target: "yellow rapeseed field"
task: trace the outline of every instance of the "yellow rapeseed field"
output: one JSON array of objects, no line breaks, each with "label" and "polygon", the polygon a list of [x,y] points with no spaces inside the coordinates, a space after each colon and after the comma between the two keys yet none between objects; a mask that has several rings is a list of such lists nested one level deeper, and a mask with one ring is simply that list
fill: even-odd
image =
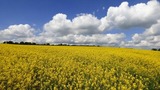
[{"label": "yellow rapeseed field", "polygon": [[120,48],[108,47],[101,47],[67,46],[38,46],[12,45],[0,44],[0,90],[160,90],[160,52],[156,51],[146,50],[141,50]]}]

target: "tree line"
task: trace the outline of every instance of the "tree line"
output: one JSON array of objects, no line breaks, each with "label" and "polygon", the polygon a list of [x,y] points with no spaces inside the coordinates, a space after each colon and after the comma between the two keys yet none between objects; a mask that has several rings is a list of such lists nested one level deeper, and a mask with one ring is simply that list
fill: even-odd
[{"label": "tree line", "polygon": [[159,49],[153,48],[151,49],[154,51],[160,51],[160,47]]},{"label": "tree line", "polygon": [[36,44],[38,43],[32,42],[23,42],[25,41],[18,42],[8,41],[4,41],[3,44],[14,44],[27,45],[50,45],[50,43]]},{"label": "tree line", "polygon": [[[46,45],[59,46],[93,46],[100,47],[100,45],[78,45],[72,44],[72,45],[61,43],[57,44],[43,43],[41,44],[33,42],[23,42],[25,41],[18,42],[8,41],[4,41],[3,44],[12,44],[25,45]],[[160,51],[160,47],[159,49],[155,48],[153,48],[150,50],[156,51]]]},{"label": "tree line", "polygon": [[8,41],[4,41],[3,44],[11,44],[24,45],[46,45],[59,46],[93,46],[100,47],[100,45],[75,45],[73,44],[71,45],[63,43],[56,44],[44,43],[41,44],[33,42],[23,42],[25,41],[18,42]]}]

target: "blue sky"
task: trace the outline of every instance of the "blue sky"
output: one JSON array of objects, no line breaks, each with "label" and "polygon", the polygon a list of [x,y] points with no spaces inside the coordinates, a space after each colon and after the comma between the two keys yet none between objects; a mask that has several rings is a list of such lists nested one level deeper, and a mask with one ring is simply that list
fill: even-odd
[{"label": "blue sky", "polygon": [[[109,24],[109,26],[105,26],[105,30],[102,31],[104,32],[99,32],[100,30],[97,32],[93,34],[93,32],[91,35],[91,29],[85,28],[86,31],[78,33],[70,33],[76,35],[82,35],[85,37],[88,35],[92,37],[93,36],[97,34],[121,34],[123,33],[125,38],[123,39],[123,43],[128,43],[123,46],[129,45],[132,41],[132,43],[131,47],[135,45],[134,40],[132,40],[135,34],[138,34],[138,39],[144,36],[148,37],[144,34],[145,31],[148,32],[147,30],[151,28],[158,20],[156,21],[148,20],[141,21],[141,19],[137,19],[138,24],[135,23],[134,19],[129,19],[130,17],[126,15],[131,15],[131,11],[136,11],[132,13],[133,15],[134,13],[136,17],[136,13],[140,13],[137,11],[140,10],[145,13],[147,14],[151,11],[142,10],[141,6],[147,9],[149,8],[154,10],[157,11],[156,7],[160,6],[158,5],[154,7],[151,6],[155,3],[159,3],[159,1],[155,0],[154,1],[144,0],[0,0],[0,33],[4,35],[2,36],[8,35],[8,37],[16,35],[6,34],[5,30],[9,29],[9,27],[14,28],[11,32],[15,30],[18,27],[22,27],[19,25],[29,25],[29,29],[34,29],[34,35],[33,33],[34,39],[27,39],[27,41],[31,40],[32,41],[37,41],[35,42],[41,41],[54,43],[58,43],[57,42],[56,40],[40,40],[41,35],[52,31],[53,33],[57,33],[56,29],[51,27],[57,24],[56,23],[60,23],[51,18],[54,17],[54,16],[58,18],[64,17],[64,21],[68,21],[72,22],[74,18],[78,18],[78,16],[82,18],[88,17],[89,18],[96,18],[99,20],[96,24],[97,25],[99,21],[103,21],[102,20],[102,18],[106,17],[108,19],[102,23],[104,23],[104,25]],[[114,20],[113,18],[119,17],[120,14],[123,18],[120,19],[127,19],[129,23],[134,24],[132,25],[128,24],[128,26],[122,25],[123,24],[116,21],[112,21]],[[6,40],[10,40],[10,38],[0,37],[0,41]],[[142,19],[146,19],[146,17],[151,17],[153,13],[149,13],[149,15],[145,17],[142,17]],[[115,12],[116,8],[120,8],[118,10],[119,13]],[[123,7],[119,7],[123,5],[126,11],[123,11]],[[19,41],[17,36],[15,39],[12,40]],[[81,30],[83,28],[80,28],[76,27],[77,30]],[[56,35],[51,35],[51,37],[54,37],[58,35]],[[63,26],[67,26],[67,30],[68,29],[68,25],[61,25]],[[157,14],[157,18],[155,20],[160,18]],[[116,25],[112,25],[113,23],[117,23]],[[122,20],[124,24],[125,23],[127,22]],[[93,30],[97,27],[92,27]],[[148,4],[148,2],[150,2],[153,4]],[[126,9],[128,8],[125,6],[127,6],[131,9]],[[110,16],[106,14],[109,12]],[[70,34],[69,32],[66,36],[70,35]],[[60,35],[62,36],[58,36],[59,38],[64,36]],[[61,14],[60,13],[64,15],[58,15],[56,14]],[[90,25],[92,26],[88,26],[89,28],[94,25]],[[128,4],[127,4],[123,2],[128,2]],[[138,18],[142,16],[141,14],[141,16],[137,16]],[[114,16],[112,18],[112,15],[116,15]],[[48,23],[50,22],[54,22],[54,23]],[[14,27],[11,26],[18,25]],[[109,29],[107,29],[111,27],[113,28]],[[65,16],[66,14],[66,18],[65,20]],[[79,26],[83,26],[85,25],[81,25]],[[62,28],[60,30],[64,31],[62,29]],[[114,8],[111,9],[113,6]],[[140,41],[144,41],[144,38],[143,40]],[[112,10],[108,11],[110,9]],[[143,5],[138,5],[141,4]],[[77,41],[77,36],[76,39]],[[24,39],[19,39],[22,40]],[[95,43],[90,43],[93,44]],[[113,44],[112,42],[111,45]],[[154,44],[150,45],[151,46]]]},{"label": "blue sky", "polygon": [[[68,15],[68,18],[72,19],[73,18],[78,14],[82,13],[86,13],[93,14],[95,11],[95,17],[96,15],[99,19],[100,18],[106,15],[107,11],[107,9],[111,6],[119,6],[123,1],[127,1],[125,0],[0,0],[0,25],[1,29],[8,27],[9,25],[18,24],[36,24],[37,26],[37,28],[41,28],[43,24],[49,21],[52,17],[54,15],[58,13],[63,13]],[[149,0],[127,0],[131,6],[137,3],[143,2],[147,2]],[[105,7],[104,11],[103,8],[103,7]]]}]

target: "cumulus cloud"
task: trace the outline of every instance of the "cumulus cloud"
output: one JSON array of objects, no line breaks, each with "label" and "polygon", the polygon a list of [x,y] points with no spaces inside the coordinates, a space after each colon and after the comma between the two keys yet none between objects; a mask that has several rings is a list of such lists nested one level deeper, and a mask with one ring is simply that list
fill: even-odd
[{"label": "cumulus cloud", "polygon": [[99,20],[94,16],[90,14],[81,14],[74,18],[73,20],[67,19],[67,15],[60,13],[58,15],[57,13],[54,17],[53,15],[53,19],[49,22],[44,25],[44,32],[42,33],[43,35],[52,36],[62,36],[70,34],[84,34],[82,35],[94,34],[98,33],[101,31],[97,28],[99,27],[101,23],[100,20]]},{"label": "cumulus cloud", "polygon": [[[158,36],[147,36],[145,39],[143,34],[137,34],[137,36],[136,36],[138,39],[139,40],[134,39],[130,41],[127,42],[127,44],[126,42],[124,46],[126,47],[130,47],[143,48],[151,49],[152,48],[159,48],[160,47],[160,43],[158,42],[160,42],[159,37],[160,39],[160,35]],[[133,36],[134,38],[135,36],[135,35]]]},{"label": "cumulus cloud", "polygon": [[68,19],[66,14],[59,13],[54,16],[53,16],[52,20],[45,24],[44,26],[44,30],[39,36],[35,38],[35,41],[41,42],[58,43],[78,44],[91,44],[110,45],[119,46],[117,45],[122,42],[125,37],[125,35],[124,33],[116,34],[103,34],[103,28],[101,28],[101,20],[94,16],[90,14],[80,14],[78,15],[74,18],[72,20]]},{"label": "cumulus cloud", "polygon": [[12,25],[7,28],[8,29],[0,30],[0,41],[9,40],[17,41],[24,40],[22,41],[30,40],[28,39],[34,36],[34,30],[30,25],[26,24],[21,24],[17,25]]},{"label": "cumulus cloud", "polygon": [[92,34],[96,34],[101,32],[98,27],[102,24],[101,23],[99,19],[96,19],[98,18],[90,14],[83,14],[81,15],[76,17],[72,20],[73,22],[72,21],[73,25],[73,29],[75,34],[81,34],[85,35]]},{"label": "cumulus cloud", "polygon": [[88,44],[105,45],[109,45],[118,46],[118,44],[122,42],[125,37],[125,35],[124,33],[110,34],[104,34],[102,30],[99,28],[101,24],[101,20],[97,19],[98,18],[90,14],[80,14],[71,20],[69,19],[67,19],[67,15],[59,13],[53,16],[52,20],[45,24],[44,25],[43,30],[39,35],[35,35],[33,34],[34,30],[30,25],[26,24],[12,25],[10,26],[6,29],[0,31],[1,36],[1,40],[5,40],[22,41],[28,41],[42,43],[59,43],[78,44]]},{"label": "cumulus cloud", "polygon": [[[103,35],[104,31],[108,31],[116,28],[121,29],[127,29],[137,27],[141,27],[145,29],[144,33],[138,34],[139,33],[134,34],[131,41],[125,41],[125,44],[124,42],[124,38],[120,40],[120,42],[116,41],[121,45],[121,43],[119,43],[123,41],[124,46],[137,46],[139,47],[159,45],[157,39],[159,34],[160,34],[159,30],[160,26],[159,28],[160,13],[157,13],[157,11],[160,11],[160,3],[155,0],[151,0],[153,1],[149,1],[146,3],[140,3],[135,5],[129,6],[129,2],[123,2],[117,7],[110,7],[107,12],[107,15],[98,20],[97,17],[96,17],[90,14],[81,14],[71,20],[72,19],[67,19],[67,15],[63,14],[59,14],[55,15],[51,21],[44,25],[44,32],[41,33],[43,38],[47,36],[47,39],[45,40],[44,41],[61,43],[59,42],[72,43],[86,43],[86,44],[90,43],[103,44],[108,44],[110,40],[111,42],[116,40],[112,39],[108,40],[108,35],[110,34],[104,34]],[[113,38],[118,34],[113,34],[112,37]],[[54,39],[51,38],[55,37],[54,38]]]},{"label": "cumulus cloud", "polygon": [[154,48],[152,47],[157,48],[159,48],[160,46],[160,23],[158,20],[158,23],[154,24],[149,28],[144,31],[143,33],[139,34],[137,33],[133,35],[132,40],[128,42],[125,46],[137,47]]},{"label": "cumulus cloud", "polygon": [[72,27],[72,23],[71,20],[67,19],[67,15],[63,14],[55,14],[57,15],[53,16],[52,20],[45,24],[44,26],[44,30],[43,34],[47,35],[48,36],[54,36],[52,35],[57,36],[58,36],[61,35],[59,36],[66,35],[72,32],[71,27]]},{"label": "cumulus cloud", "polygon": [[150,28],[146,29],[147,30],[143,33],[146,35],[152,35],[157,36],[155,35],[160,35],[160,18],[159,21],[155,24],[153,24]]},{"label": "cumulus cloud", "polygon": [[37,37],[37,40],[41,40],[42,42],[51,43],[61,43],[76,44],[87,44],[106,45],[119,46],[117,45],[121,44],[125,37],[125,34],[123,33],[119,33],[121,34],[100,34],[86,35],[82,35],[70,34],[65,36],[53,37],[42,37],[44,36]]},{"label": "cumulus cloud", "polygon": [[101,18],[101,25],[99,28],[102,30],[122,29],[127,29],[131,28],[140,27],[144,29],[144,32],[142,33],[136,33],[132,36],[132,40],[123,42],[123,45],[129,47],[140,47],[145,48],[160,47],[160,40],[157,38],[160,38],[160,13],[157,12],[160,11],[160,5],[159,1],[155,0],[151,0],[146,3],[140,3],[135,5],[129,6],[129,3],[127,2],[123,2],[117,7],[110,7],[107,12],[107,16]]},{"label": "cumulus cloud", "polygon": [[160,13],[156,12],[159,11],[160,11],[160,3],[156,0],[150,0],[152,1],[148,1],[148,3],[141,3],[131,6],[130,7],[128,2],[122,2],[120,6],[118,7],[111,7],[108,9],[107,16],[103,18],[102,19],[103,23],[101,24],[104,24],[102,28],[108,29],[113,28],[117,28],[126,29],[135,27],[139,27],[148,28],[152,25],[158,22],[157,21],[159,18],[160,20]]}]

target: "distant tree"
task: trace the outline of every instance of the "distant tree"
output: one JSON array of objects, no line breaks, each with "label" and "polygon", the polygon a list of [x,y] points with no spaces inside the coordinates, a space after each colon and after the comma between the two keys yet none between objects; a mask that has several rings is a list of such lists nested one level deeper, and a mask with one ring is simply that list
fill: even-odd
[{"label": "distant tree", "polygon": [[7,41],[4,41],[3,44],[7,44]]},{"label": "distant tree", "polygon": [[14,42],[12,41],[8,41],[7,44],[14,44]]},{"label": "distant tree", "polygon": [[25,45],[31,45],[31,42],[24,42]]},{"label": "distant tree", "polygon": [[7,44],[14,44],[14,42],[12,41],[5,41],[2,43]]},{"label": "distant tree", "polygon": [[32,42],[32,45],[36,45],[36,43],[34,42]]},{"label": "distant tree", "polygon": [[20,43],[21,44],[25,44],[22,40]]},{"label": "distant tree", "polygon": [[50,45],[50,43],[46,43],[45,45]]},{"label": "distant tree", "polygon": [[57,45],[61,46],[64,44],[61,43]]},{"label": "distant tree", "polygon": [[156,48],[152,48],[153,51],[157,51],[157,49]]},{"label": "distant tree", "polygon": [[157,50],[160,51],[160,48]]},{"label": "distant tree", "polygon": [[100,45],[97,45],[97,47],[100,47]]}]

